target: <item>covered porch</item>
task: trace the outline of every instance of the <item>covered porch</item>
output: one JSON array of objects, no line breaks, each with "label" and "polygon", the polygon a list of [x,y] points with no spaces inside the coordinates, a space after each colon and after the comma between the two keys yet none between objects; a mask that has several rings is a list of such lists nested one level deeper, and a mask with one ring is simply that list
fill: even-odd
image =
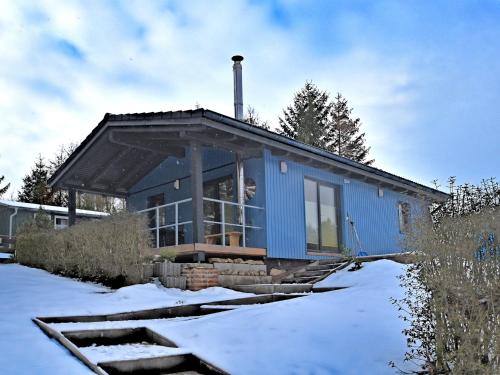
[{"label": "covered porch", "polygon": [[266,257],[265,198],[263,149],[261,144],[220,128],[217,122],[196,115],[198,111],[192,111],[189,116],[186,112],[174,112],[161,114],[107,115],[62,167],[51,185],[69,190],[69,223],[73,225],[77,191],[105,194],[125,198],[128,211],[145,214],[155,253],[164,248],[173,249],[178,257],[194,257],[202,261],[206,256],[246,257]]}]

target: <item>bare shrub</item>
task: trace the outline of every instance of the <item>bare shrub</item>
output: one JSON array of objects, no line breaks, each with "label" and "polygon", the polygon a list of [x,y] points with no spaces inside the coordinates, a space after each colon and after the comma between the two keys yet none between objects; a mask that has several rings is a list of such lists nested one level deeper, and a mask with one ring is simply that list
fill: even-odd
[{"label": "bare shrub", "polygon": [[142,265],[145,257],[149,252],[150,244],[150,235],[143,216],[123,212],[112,215],[99,221],[86,221],[66,229],[60,230],[51,229],[43,226],[34,221],[25,224],[18,232],[16,247],[16,256],[18,261],[23,264],[46,269],[51,272],[88,280],[93,280],[116,286],[141,282],[143,277],[143,269]]},{"label": "bare shrub", "polygon": [[406,294],[404,299],[395,302],[405,314],[404,319],[410,322],[410,327],[405,331],[409,348],[405,359],[418,362],[422,365],[423,373],[492,374],[500,374],[500,208],[495,208],[463,216],[441,217],[438,225],[433,225],[429,219],[418,220],[406,236],[405,246],[415,252],[417,260],[401,278]]},{"label": "bare shrub", "polygon": [[[449,198],[444,202],[434,206],[431,212],[432,218],[435,223],[439,222],[442,218],[467,215],[473,213],[478,213],[487,208],[500,207],[500,185],[494,178],[484,179],[477,185],[466,183],[462,185],[456,185],[456,177],[449,177],[448,182]],[[440,187],[435,180],[436,188]]]}]

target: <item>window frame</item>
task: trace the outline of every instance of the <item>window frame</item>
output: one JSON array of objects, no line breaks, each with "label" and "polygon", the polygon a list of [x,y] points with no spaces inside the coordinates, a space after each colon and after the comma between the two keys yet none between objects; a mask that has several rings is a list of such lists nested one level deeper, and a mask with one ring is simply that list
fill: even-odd
[{"label": "window frame", "polygon": [[[69,226],[69,220],[68,216],[58,215],[54,215],[54,229],[58,230],[68,228]],[[57,224],[57,219],[62,219],[67,221],[67,225],[64,227],[58,227]]]},{"label": "window frame", "polygon": [[[305,247],[307,255],[337,255],[341,252],[341,248],[343,241],[342,233],[343,225],[341,218],[342,218],[342,202],[341,198],[342,192],[342,187],[341,185],[329,182],[308,176],[304,176],[303,181],[304,229],[305,231]],[[320,186],[324,186],[333,188],[335,196],[334,199],[335,205],[335,209],[337,237],[337,247],[331,248],[323,249],[322,244],[321,221],[321,207]],[[306,180],[313,181],[316,185],[316,201],[317,213],[318,237],[318,245],[319,249],[311,249],[308,247],[307,232],[306,201],[306,197],[305,186]]]}]

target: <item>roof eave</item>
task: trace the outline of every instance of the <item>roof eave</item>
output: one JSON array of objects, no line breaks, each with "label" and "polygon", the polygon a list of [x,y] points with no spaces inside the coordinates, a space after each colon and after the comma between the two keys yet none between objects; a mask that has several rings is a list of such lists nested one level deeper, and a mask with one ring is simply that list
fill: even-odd
[{"label": "roof eave", "polygon": [[339,156],[324,150],[297,141],[275,133],[209,110],[199,109],[191,111],[163,112],[147,114],[114,115],[107,113],[99,123],[70,156],[50,178],[48,183],[52,187],[58,187],[59,181],[66,171],[89,149],[92,144],[106,128],[109,123],[135,126],[147,125],[202,124],[225,131],[229,131],[245,138],[253,138],[271,147],[282,149],[294,154],[313,159],[320,163],[345,170],[347,175],[352,174],[355,180],[357,175],[362,179],[377,180],[382,184],[392,185],[403,192],[407,190],[420,197],[427,200],[441,202],[447,200],[449,195],[445,193],[389,173]]}]

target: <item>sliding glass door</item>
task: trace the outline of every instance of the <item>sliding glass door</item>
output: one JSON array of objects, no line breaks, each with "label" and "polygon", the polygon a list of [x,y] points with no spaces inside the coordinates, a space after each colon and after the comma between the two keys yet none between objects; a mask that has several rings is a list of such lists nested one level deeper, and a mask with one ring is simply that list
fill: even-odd
[{"label": "sliding glass door", "polygon": [[323,183],[310,179],[305,178],[304,183],[305,209],[306,233],[307,250],[319,252],[339,252],[339,219],[340,215],[339,208],[339,189],[334,185]]}]

